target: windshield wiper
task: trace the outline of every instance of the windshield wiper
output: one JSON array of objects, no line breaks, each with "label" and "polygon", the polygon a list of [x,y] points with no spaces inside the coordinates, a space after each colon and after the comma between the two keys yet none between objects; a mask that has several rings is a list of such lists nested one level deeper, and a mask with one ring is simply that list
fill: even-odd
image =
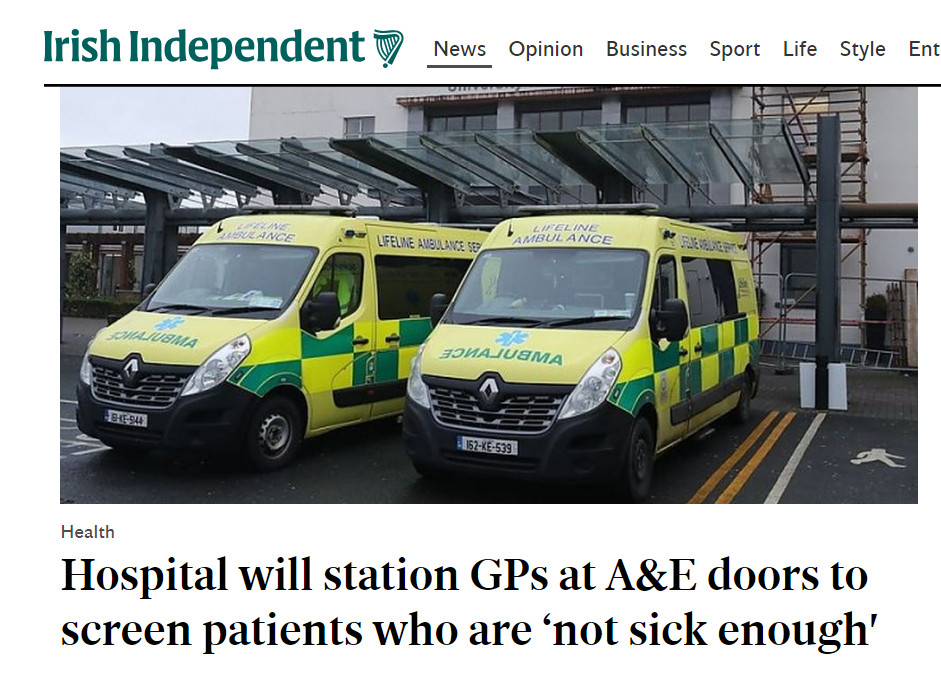
[{"label": "windshield wiper", "polygon": [[556,327],[571,326],[599,322],[619,320],[629,320],[628,316],[583,316],[571,318],[548,320],[538,324],[539,327]]},{"label": "windshield wiper", "polygon": [[530,327],[540,325],[542,321],[535,319],[517,317],[501,316],[493,316],[457,323],[461,325],[517,325]]},{"label": "windshield wiper", "polygon": [[241,306],[239,307],[233,307],[214,309],[209,309],[210,314],[214,316],[231,315],[245,313],[263,312],[274,311],[280,311],[279,307],[249,306]]},{"label": "windshield wiper", "polygon": [[175,311],[182,311],[186,310],[191,311],[196,311],[202,313],[211,311],[212,310],[208,307],[183,303],[171,303],[169,304],[165,304],[158,307],[148,307],[148,311],[159,313],[163,313]]}]

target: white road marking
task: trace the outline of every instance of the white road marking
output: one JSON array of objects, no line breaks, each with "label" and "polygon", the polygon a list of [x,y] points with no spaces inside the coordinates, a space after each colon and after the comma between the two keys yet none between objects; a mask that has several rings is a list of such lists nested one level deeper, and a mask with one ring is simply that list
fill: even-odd
[{"label": "white road marking", "polygon": [[67,404],[78,405],[77,401],[62,399],[60,399],[60,404]]},{"label": "white road marking", "polygon": [[792,454],[764,502],[766,504],[774,504],[779,503],[781,497],[786,489],[805,453],[826,416],[826,412],[817,414]]},{"label": "white road marking", "polygon": [[858,453],[856,458],[850,460],[850,463],[857,465],[878,461],[883,463],[892,468],[905,468],[905,466],[895,462],[894,459],[904,461],[906,457],[888,453],[886,449],[882,448],[874,448],[872,449],[863,451]]},{"label": "white road marking", "polygon": [[102,446],[102,444],[96,440],[91,442],[87,441],[60,439],[60,449],[69,449],[81,447],[88,447],[97,448]]},{"label": "white road marking", "polygon": [[94,453],[105,451],[109,451],[113,448],[104,445],[85,450],[71,453],[71,456],[81,456]]}]

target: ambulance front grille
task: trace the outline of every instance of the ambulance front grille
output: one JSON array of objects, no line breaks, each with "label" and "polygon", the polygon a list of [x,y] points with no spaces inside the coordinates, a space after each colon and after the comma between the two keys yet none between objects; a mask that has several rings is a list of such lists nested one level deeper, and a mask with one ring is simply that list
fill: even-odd
[{"label": "ambulance front grille", "polygon": [[432,413],[436,420],[443,425],[462,429],[492,432],[505,432],[527,434],[536,434],[546,431],[554,421],[565,399],[565,394],[521,394],[508,396],[492,409],[487,409],[480,406],[476,396],[470,391],[440,387],[430,387]]},{"label": "ambulance front grille", "polygon": [[120,404],[152,409],[164,409],[170,407],[180,394],[189,376],[189,374],[152,372],[143,374],[135,387],[125,385],[120,370],[104,365],[92,365],[92,393],[99,402]]}]

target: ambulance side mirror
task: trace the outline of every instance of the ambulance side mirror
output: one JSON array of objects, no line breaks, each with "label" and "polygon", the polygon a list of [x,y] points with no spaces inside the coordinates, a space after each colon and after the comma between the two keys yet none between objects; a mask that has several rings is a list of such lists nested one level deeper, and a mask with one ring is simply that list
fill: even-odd
[{"label": "ambulance side mirror", "polygon": [[433,326],[438,324],[443,316],[449,305],[450,301],[450,297],[443,293],[437,293],[432,296],[430,300],[429,315]]},{"label": "ambulance side mirror", "polygon": [[142,299],[149,297],[157,287],[157,283],[150,283],[143,287],[142,294]]},{"label": "ambulance side mirror", "polygon": [[684,337],[688,329],[689,321],[685,303],[682,299],[673,298],[664,301],[662,308],[653,312],[653,323],[652,330],[654,339],[665,339],[670,342],[676,342]]},{"label": "ambulance side mirror", "polygon": [[322,330],[329,330],[334,328],[340,316],[340,306],[337,294],[333,292],[322,292],[315,297],[307,299],[301,307],[300,325],[303,330],[312,334]]}]

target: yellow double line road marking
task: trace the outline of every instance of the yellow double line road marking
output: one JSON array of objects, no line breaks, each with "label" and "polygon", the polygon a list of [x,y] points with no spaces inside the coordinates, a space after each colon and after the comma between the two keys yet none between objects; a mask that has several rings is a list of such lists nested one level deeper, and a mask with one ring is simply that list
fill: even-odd
[{"label": "yellow double line road marking", "polygon": [[[777,411],[770,412],[698,490],[688,502],[689,504],[703,503],[717,486],[749,451],[779,415]],[[796,412],[789,412],[784,415],[753,456],[717,499],[715,503],[728,503],[732,501],[763,460],[794,418]]]}]

